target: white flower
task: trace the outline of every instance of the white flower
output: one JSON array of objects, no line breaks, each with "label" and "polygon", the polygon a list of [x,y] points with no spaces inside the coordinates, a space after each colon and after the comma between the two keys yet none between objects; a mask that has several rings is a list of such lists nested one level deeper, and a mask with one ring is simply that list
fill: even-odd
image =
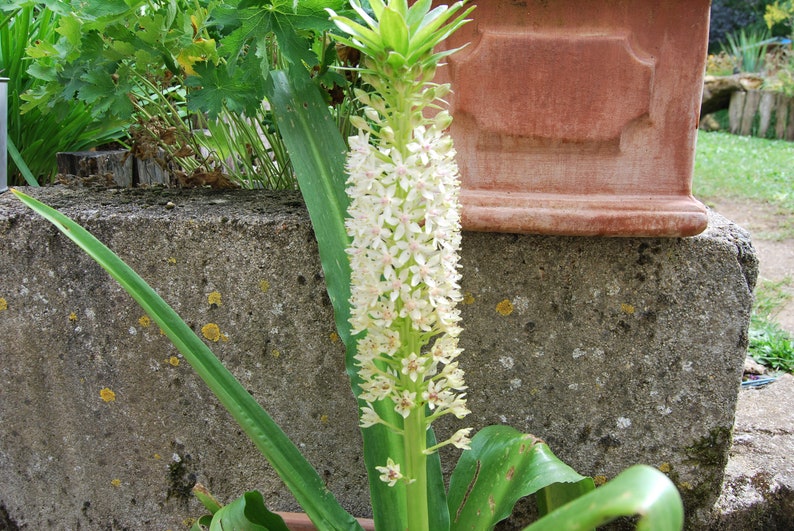
[{"label": "white flower", "polygon": [[443,335],[436,340],[431,351],[434,361],[448,365],[462,352],[462,349],[458,348],[458,338],[447,335]]},{"label": "white flower", "polygon": [[428,405],[431,410],[433,410],[438,406],[442,406],[447,403],[452,398],[452,394],[445,386],[445,381],[430,381],[427,386],[427,389],[422,393],[422,398]]},{"label": "white flower", "polygon": [[[362,427],[382,423],[370,405],[376,401],[390,399],[396,412],[405,419],[428,406],[433,413],[429,418],[451,413],[461,418],[467,413],[463,372],[457,365],[460,312],[455,306],[462,299],[459,268],[460,222],[458,170],[451,138],[443,131],[449,124],[449,115],[443,113],[434,120],[420,120],[406,145],[397,145],[405,138],[392,125],[393,112],[386,101],[373,94],[361,94],[369,124],[379,124],[371,131],[369,125],[352,138],[346,168],[348,173],[347,192],[350,197],[349,216],[345,225],[352,242],[348,252],[351,268],[351,323],[354,334],[366,331],[368,335],[359,342],[356,361],[361,379],[361,397],[367,404],[361,411]],[[460,432],[459,444],[465,445],[464,432]]]},{"label": "white flower", "polygon": [[412,382],[416,382],[418,377],[424,373],[425,367],[424,369],[425,360],[417,356],[416,353],[411,353],[409,357],[401,359],[402,367],[402,374],[408,375]]},{"label": "white flower", "polygon": [[377,471],[381,473],[380,480],[386,483],[391,487],[404,477],[400,471],[400,465],[396,463],[390,458],[388,458],[386,466],[376,466]]},{"label": "white flower", "polygon": [[472,430],[472,428],[464,428],[459,430],[449,439],[449,443],[453,445],[458,448],[466,450],[470,450],[470,441],[469,434]]},{"label": "white flower", "polygon": [[365,428],[381,423],[382,421],[378,414],[374,410],[372,407],[366,406],[361,409],[360,423],[360,427]]},{"label": "white flower", "polygon": [[415,406],[416,393],[404,389],[401,394],[396,397],[394,410],[404,418],[408,417]]}]

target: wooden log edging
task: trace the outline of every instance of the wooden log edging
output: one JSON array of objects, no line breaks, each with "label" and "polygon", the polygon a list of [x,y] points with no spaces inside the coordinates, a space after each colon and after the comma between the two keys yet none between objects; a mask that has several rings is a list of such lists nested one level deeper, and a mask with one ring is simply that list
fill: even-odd
[{"label": "wooden log edging", "polygon": [[[729,110],[730,133],[746,136],[755,136],[765,138],[771,127],[774,123],[774,138],[794,141],[794,99],[783,94],[775,92],[759,90],[749,90],[745,92],[736,92],[732,94]],[[756,127],[756,116],[758,121]]]},{"label": "wooden log edging", "polygon": [[169,185],[175,182],[163,161],[153,158],[141,159],[133,155],[127,150],[60,152],[56,154],[58,173],[67,180],[98,178],[106,180],[105,184],[126,187],[153,185]]}]

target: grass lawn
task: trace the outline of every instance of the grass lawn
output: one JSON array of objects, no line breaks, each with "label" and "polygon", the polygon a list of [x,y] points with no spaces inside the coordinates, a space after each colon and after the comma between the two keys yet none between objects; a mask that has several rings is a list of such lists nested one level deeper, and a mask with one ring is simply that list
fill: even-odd
[{"label": "grass lawn", "polygon": [[794,142],[761,139],[753,137],[747,137],[718,132],[699,132],[693,186],[695,196],[706,200],[718,198],[730,198],[735,199],[748,198],[756,201],[767,202],[781,209],[781,214],[794,215]]}]

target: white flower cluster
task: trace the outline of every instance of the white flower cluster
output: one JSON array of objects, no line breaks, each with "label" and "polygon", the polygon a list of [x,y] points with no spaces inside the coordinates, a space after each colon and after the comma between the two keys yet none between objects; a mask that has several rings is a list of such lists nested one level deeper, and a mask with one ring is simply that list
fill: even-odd
[{"label": "white flower cluster", "polygon": [[[347,229],[350,236],[352,325],[354,333],[367,332],[358,343],[357,361],[362,382],[361,398],[368,404],[362,409],[361,426],[366,427],[387,422],[379,416],[372,404],[390,399],[396,412],[405,419],[416,412],[429,423],[446,413],[461,418],[469,413],[465,400],[463,373],[455,360],[462,350],[458,346],[460,313],[456,305],[462,298],[459,285],[460,210],[458,172],[452,140],[443,130],[449,123],[449,116],[443,112],[413,128],[411,138],[402,150],[398,149],[388,131],[373,132],[368,126],[349,139],[350,149],[347,161],[348,193],[351,199]],[[429,451],[445,444],[468,448],[468,428]],[[377,120],[379,113],[369,107],[366,112],[368,118]],[[377,141],[377,147],[370,142],[373,135]]]}]

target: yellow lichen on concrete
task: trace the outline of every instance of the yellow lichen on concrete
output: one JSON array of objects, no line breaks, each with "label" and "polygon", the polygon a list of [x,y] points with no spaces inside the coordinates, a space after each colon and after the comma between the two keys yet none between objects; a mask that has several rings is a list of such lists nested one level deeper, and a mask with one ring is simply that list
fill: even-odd
[{"label": "yellow lichen on concrete", "polygon": [[496,305],[496,312],[503,316],[508,316],[513,313],[514,307],[512,303],[509,299],[505,299]]},{"label": "yellow lichen on concrete", "polygon": [[2,297],[0,297],[0,311],[4,311],[8,309],[8,304],[6,299]]},{"label": "yellow lichen on concrete", "polygon": [[275,349],[274,348],[271,352],[271,356],[275,358],[279,358],[281,354],[279,350]]},{"label": "yellow lichen on concrete", "polygon": [[259,283],[259,287],[262,292],[265,293],[270,289],[270,285],[269,281],[265,280],[261,280]]},{"label": "yellow lichen on concrete", "polygon": [[633,305],[626,303],[622,303],[621,306],[621,311],[626,314],[631,315],[635,313],[635,308]]},{"label": "yellow lichen on concrete", "polygon": [[78,318],[76,312],[71,312],[68,318],[70,322],[76,322]]},{"label": "yellow lichen on concrete", "polygon": [[330,340],[334,343],[338,342],[340,339],[339,335],[335,332],[331,332],[329,335]]},{"label": "yellow lichen on concrete", "polygon": [[206,339],[216,342],[220,340],[222,335],[220,329],[218,325],[214,323],[208,323],[201,328],[201,332]]},{"label": "yellow lichen on concrete", "polygon": [[472,293],[468,292],[466,292],[463,297],[463,301],[462,301],[464,305],[470,305],[475,303],[475,298]]},{"label": "yellow lichen on concrete", "polygon": [[216,291],[212,291],[208,296],[208,304],[211,305],[221,306],[222,304],[222,297],[220,293]]},{"label": "yellow lichen on concrete", "polygon": [[167,259],[167,263],[171,265],[175,265],[177,263],[177,259],[174,257],[170,257]]},{"label": "yellow lichen on concrete", "polygon": [[145,328],[150,326],[151,322],[151,319],[146,315],[142,315],[138,320],[139,325]]},{"label": "yellow lichen on concrete", "polygon": [[103,401],[107,403],[115,401],[116,397],[115,392],[110,389],[106,387],[100,390],[100,396]]},{"label": "yellow lichen on concrete", "polygon": [[596,487],[604,485],[607,481],[606,477],[602,475],[597,475],[593,477],[593,481]]},{"label": "yellow lichen on concrete", "polygon": [[666,462],[659,465],[658,469],[662,472],[666,474],[670,472],[671,470],[671,464]]},{"label": "yellow lichen on concrete", "polygon": [[179,365],[180,361],[178,357],[176,356],[171,356],[168,360],[168,362],[171,366],[176,367]]},{"label": "yellow lichen on concrete", "polygon": [[320,417],[320,422],[327,425],[329,418],[327,414],[322,414]]},{"label": "yellow lichen on concrete", "polygon": [[121,480],[117,478],[116,478],[112,480],[111,481],[111,485],[116,488],[121,486]]}]

